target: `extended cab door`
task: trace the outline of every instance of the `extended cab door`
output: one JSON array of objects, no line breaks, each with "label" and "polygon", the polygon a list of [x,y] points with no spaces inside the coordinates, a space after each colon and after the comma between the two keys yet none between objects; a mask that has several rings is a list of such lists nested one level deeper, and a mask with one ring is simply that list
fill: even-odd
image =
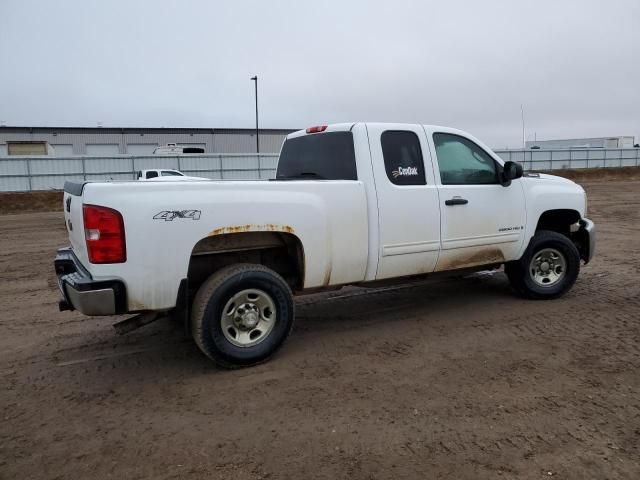
[{"label": "extended cab door", "polygon": [[509,186],[504,186],[499,183],[501,164],[474,138],[452,129],[425,130],[430,140],[440,194],[442,248],[436,270],[442,271],[515,260],[523,240],[526,215],[524,194],[520,180],[513,180]]},{"label": "extended cab door", "polygon": [[440,212],[437,187],[435,183],[430,151],[422,127],[402,124],[367,124],[373,172],[377,194],[379,237],[379,258],[376,279],[388,278],[432,272],[436,264],[440,247]]}]

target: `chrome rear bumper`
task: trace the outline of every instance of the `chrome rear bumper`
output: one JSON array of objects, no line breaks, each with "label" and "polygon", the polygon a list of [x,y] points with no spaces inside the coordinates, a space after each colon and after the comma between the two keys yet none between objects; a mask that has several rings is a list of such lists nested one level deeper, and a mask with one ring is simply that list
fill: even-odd
[{"label": "chrome rear bumper", "polygon": [[54,264],[59,288],[64,299],[59,302],[59,310],[77,310],[86,315],[93,316],[126,313],[127,306],[126,301],[126,290],[123,282],[116,280],[94,280],[89,273],[82,265],[70,248],[58,249]]}]

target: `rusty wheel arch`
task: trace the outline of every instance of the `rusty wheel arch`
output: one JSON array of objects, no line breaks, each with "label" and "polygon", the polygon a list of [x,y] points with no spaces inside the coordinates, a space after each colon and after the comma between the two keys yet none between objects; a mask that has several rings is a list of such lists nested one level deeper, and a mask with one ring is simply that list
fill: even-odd
[{"label": "rusty wheel arch", "polygon": [[190,287],[196,288],[210,275],[221,268],[236,263],[254,263],[264,265],[281,274],[289,284],[293,291],[301,291],[304,285],[305,265],[304,249],[301,241],[293,232],[292,228],[281,228],[275,225],[269,224],[258,226],[259,229],[251,229],[251,225],[219,228],[212,231],[208,236],[201,239],[194,245],[190,256],[188,274]]}]

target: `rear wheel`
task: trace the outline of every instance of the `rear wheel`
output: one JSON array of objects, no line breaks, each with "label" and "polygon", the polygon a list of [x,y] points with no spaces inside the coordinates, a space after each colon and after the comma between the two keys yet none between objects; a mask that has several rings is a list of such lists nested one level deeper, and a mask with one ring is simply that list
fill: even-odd
[{"label": "rear wheel", "polygon": [[537,232],[530,242],[529,246],[520,260],[507,263],[505,267],[505,271],[513,288],[526,298],[539,299],[550,299],[559,297],[571,289],[577,278],[580,268],[580,257],[577,248],[567,237],[556,232],[542,230]]},{"label": "rear wheel", "polygon": [[292,293],[286,282],[275,272],[261,265],[247,264],[238,264],[223,269],[211,275],[199,289],[194,299],[191,318],[192,334],[197,345],[206,355],[222,367],[231,368],[250,366],[266,360],[282,345],[292,329],[294,317],[294,306]]}]

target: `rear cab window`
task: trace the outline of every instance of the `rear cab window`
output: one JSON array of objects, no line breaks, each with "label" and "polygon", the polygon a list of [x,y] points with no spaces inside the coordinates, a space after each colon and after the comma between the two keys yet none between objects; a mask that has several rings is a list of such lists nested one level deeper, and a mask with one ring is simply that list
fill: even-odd
[{"label": "rear cab window", "polygon": [[412,131],[389,130],[382,133],[381,138],[381,145],[383,153],[386,174],[390,182],[396,185],[402,186],[417,185],[426,185],[423,157],[418,136]]},{"label": "rear cab window", "polygon": [[286,140],[281,151],[277,167],[276,180],[357,180],[357,172],[352,132],[347,131],[329,132],[303,135]]}]

